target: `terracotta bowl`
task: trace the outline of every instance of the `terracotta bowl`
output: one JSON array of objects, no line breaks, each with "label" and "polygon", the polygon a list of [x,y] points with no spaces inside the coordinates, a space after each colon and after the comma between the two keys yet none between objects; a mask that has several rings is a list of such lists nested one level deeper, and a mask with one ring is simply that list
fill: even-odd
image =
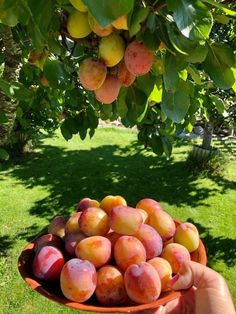
[{"label": "terracotta bowl", "polygon": [[[91,298],[90,300],[83,304],[68,300],[63,295],[58,284],[50,284],[41,282],[34,278],[31,268],[32,266],[32,261],[34,257],[34,242],[41,234],[31,242],[24,248],[19,257],[18,262],[18,269],[22,277],[27,284],[35,291],[39,293],[45,297],[53,301],[69,307],[75,309],[82,311],[88,311],[104,313],[133,313],[137,311],[140,311],[157,308],[158,306],[163,305],[187,292],[185,291],[181,291],[175,292],[170,290],[164,293],[162,293],[157,301],[151,303],[139,305],[135,304],[126,306],[113,307],[103,306],[99,305],[96,300]],[[206,253],[204,245],[201,239],[199,247],[195,252],[191,253],[191,259],[204,265],[206,265],[207,261]],[[175,221],[176,225],[180,225],[179,221]]]}]

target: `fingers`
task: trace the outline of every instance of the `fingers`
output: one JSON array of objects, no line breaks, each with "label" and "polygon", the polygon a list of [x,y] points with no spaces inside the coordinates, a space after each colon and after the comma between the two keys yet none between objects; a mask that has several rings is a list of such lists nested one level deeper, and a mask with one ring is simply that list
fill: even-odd
[{"label": "fingers", "polygon": [[188,292],[177,298],[169,302],[164,306],[161,306],[156,309],[147,310],[139,311],[132,314],[184,314],[182,313],[192,314],[194,313],[195,303],[195,289],[193,288],[188,291]]},{"label": "fingers", "polygon": [[195,310],[195,289],[191,288],[189,291],[178,298],[174,300],[167,303],[165,307],[165,311],[161,314],[181,314],[185,313],[190,314],[195,313],[194,308]]},{"label": "fingers", "polygon": [[191,261],[183,264],[178,274],[175,276],[173,278],[169,283],[169,287],[175,290],[189,289],[190,287],[194,286],[198,288],[205,287],[203,288],[208,288],[215,287],[217,281],[221,281],[223,280],[221,276],[217,273],[211,269],[198,263]]}]

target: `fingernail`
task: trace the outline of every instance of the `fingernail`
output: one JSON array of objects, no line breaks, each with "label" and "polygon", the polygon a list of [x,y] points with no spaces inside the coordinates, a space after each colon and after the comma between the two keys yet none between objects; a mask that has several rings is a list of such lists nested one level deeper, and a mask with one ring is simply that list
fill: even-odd
[{"label": "fingernail", "polygon": [[178,274],[176,274],[167,284],[167,286],[171,288],[177,281],[179,279],[180,275]]},{"label": "fingernail", "polygon": [[164,307],[162,306],[160,306],[155,313],[156,314],[164,314]]}]

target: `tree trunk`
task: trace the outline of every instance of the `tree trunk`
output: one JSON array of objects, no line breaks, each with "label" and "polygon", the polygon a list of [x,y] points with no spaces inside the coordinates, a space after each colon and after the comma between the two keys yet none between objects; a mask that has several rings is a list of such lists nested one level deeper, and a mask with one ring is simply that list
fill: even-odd
[{"label": "tree trunk", "polygon": [[[21,53],[22,55],[21,49],[18,44],[14,41],[11,29],[10,27],[4,27],[0,32],[0,48],[4,55],[5,61],[5,66],[3,76],[4,79],[8,81],[17,81],[19,77],[19,74],[21,66]],[[17,106],[17,102],[12,100],[5,96],[5,95],[0,89],[0,111],[4,112],[8,119],[8,122],[4,124],[0,124],[0,146],[5,144],[12,130],[14,123],[16,115]]]},{"label": "tree trunk", "polygon": [[232,126],[230,126],[228,131],[228,135],[233,137],[234,135],[234,127]]},{"label": "tree trunk", "polygon": [[203,139],[201,148],[202,147],[203,149],[210,150],[211,148],[211,144],[213,132],[213,125],[210,123],[208,123],[205,125]]}]

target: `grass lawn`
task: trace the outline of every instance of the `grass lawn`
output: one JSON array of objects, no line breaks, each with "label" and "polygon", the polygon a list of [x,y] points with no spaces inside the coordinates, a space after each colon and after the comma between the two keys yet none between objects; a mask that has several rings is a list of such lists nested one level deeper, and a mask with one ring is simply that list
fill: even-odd
[{"label": "grass lawn", "polygon": [[[208,265],[224,275],[236,302],[236,229],[235,225],[236,217],[236,159],[232,158],[224,174],[208,178],[191,174],[186,170],[185,160],[190,147],[186,142],[179,142],[170,160],[163,158],[156,157],[153,153],[145,151],[137,145],[135,132],[121,129],[99,129],[93,139],[82,142],[77,136],[67,143],[58,133],[53,139],[46,139],[34,153],[22,160],[17,160],[13,163],[5,165],[0,174],[0,279],[0,313],[5,314],[43,314],[76,313],[76,311],[68,309],[49,301],[26,286],[17,271],[17,259],[23,247],[45,227],[53,216],[57,214],[68,215],[73,212],[76,203],[82,198],[86,196],[100,200],[107,194],[118,194],[123,195],[132,207],[142,198],[149,197],[160,201],[166,211],[176,218],[195,223],[207,248],[208,253]],[[217,144],[227,151],[231,144]]]}]

